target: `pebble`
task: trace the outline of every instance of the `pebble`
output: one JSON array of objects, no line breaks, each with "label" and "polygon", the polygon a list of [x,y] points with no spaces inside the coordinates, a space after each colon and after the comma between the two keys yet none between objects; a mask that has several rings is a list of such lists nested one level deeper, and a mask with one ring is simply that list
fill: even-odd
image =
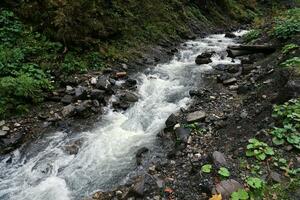
[{"label": "pebble", "polygon": [[8,133],[6,131],[0,130],[0,136],[4,136]]},{"label": "pebble", "polygon": [[20,127],[22,125],[18,123],[15,123],[14,126],[16,127]]},{"label": "pebble", "polygon": [[5,125],[5,121],[3,120],[0,121],[0,126],[1,126]]},{"label": "pebble", "polygon": [[9,127],[5,126],[3,126],[2,129],[2,131],[9,131],[11,129]]},{"label": "pebble", "polygon": [[97,83],[97,78],[93,77],[92,77],[90,81],[90,82],[92,85],[96,85]]}]

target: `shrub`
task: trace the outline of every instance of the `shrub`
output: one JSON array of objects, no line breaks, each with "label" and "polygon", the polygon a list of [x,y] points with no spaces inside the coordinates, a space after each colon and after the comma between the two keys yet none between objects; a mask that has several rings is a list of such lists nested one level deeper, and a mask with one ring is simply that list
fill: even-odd
[{"label": "shrub", "polygon": [[299,48],[300,47],[296,44],[295,44],[291,43],[293,44],[288,44],[283,47],[282,49],[282,53],[285,54],[289,53],[291,51]]},{"label": "shrub", "polygon": [[274,155],[274,152],[272,148],[267,145],[267,144],[256,139],[252,138],[253,139],[249,139],[249,144],[247,146],[246,156],[250,157],[254,157],[259,160],[265,160],[268,155]]},{"label": "shrub", "polygon": [[282,105],[278,105],[274,106],[273,113],[273,117],[277,118],[280,122],[280,127],[274,127],[272,131],[271,130],[271,134],[273,137],[273,143],[277,145],[281,145],[285,143],[286,142],[294,146],[295,148],[300,149],[300,136],[299,132],[300,128],[300,103],[299,99],[294,99]]},{"label": "shrub", "polygon": [[259,38],[261,35],[261,30],[255,29],[256,30],[252,30],[248,32],[248,33],[243,36],[243,40],[248,43],[254,40]]},{"label": "shrub", "polygon": [[299,68],[300,66],[300,57],[294,57],[290,59],[289,59],[282,63],[281,64],[282,67],[295,67]]},{"label": "shrub", "polygon": [[290,38],[295,35],[300,33],[300,8],[294,8],[296,9],[291,9],[286,12],[281,16],[275,19],[275,24],[271,34],[278,39],[286,40]]}]

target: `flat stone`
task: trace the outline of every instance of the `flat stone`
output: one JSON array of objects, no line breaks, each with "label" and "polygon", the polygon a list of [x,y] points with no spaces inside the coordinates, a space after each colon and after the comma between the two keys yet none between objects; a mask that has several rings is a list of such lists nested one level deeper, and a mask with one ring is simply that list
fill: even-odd
[{"label": "flat stone", "polygon": [[67,87],[66,85],[66,92],[69,92],[73,90],[73,87],[72,87],[68,85]]},{"label": "flat stone", "polygon": [[220,166],[227,166],[227,162],[224,154],[218,151],[214,151],[216,152],[213,152],[213,161],[215,165]]},{"label": "flat stone", "polygon": [[205,119],[206,117],[206,113],[202,111],[194,111],[196,112],[189,113],[187,116],[187,122],[190,123],[198,121],[201,121]]},{"label": "flat stone", "polygon": [[74,98],[72,97],[74,96],[69,95],[65,95],[61,100],[62,103],[65,104],[71,104]]},{"label": "flat stone", "polygon": [[212,193],[215,194],[221,194],[223,199],[229,199],[231,194],[236,191],[243,188],[243,186],[238,182],[233,179],[228,179],[230,180],[226,180],[222,181],[213,188]]},{"label": "flat stone", "polygon": [[7,126],[3,126],[2,129],[2,131],[9,131],[11,129]]},{"label": "flat stone", "polygon": [[7,135],[7,131],[0,130],[0,136],[4,136]]},{"label": "flat stone", "polygon": [[76,109],[75,106],[74,106],[70,104],[70,105],[64,107],[62,111],[63,118],[64,117],[71,116],[75,114],[76,113]]},{"label": "flat stone", "polygon": [[190,130],[182,127],[178,127],[180,128],[176,128],[175,131],[176,139],[182,142],[187,143],[189,137],[191,133]]},{"label": "flat stone", "polygon": [[280,174],[276,172],[272,171],[270,174],[271,179],[275,182],[278,183],[282,182],[282,178]]},{"label": "flat stone", "polygon": [[237,82],[237,79],[235,78],[231,78],[229,79],[228,79],[224,81],[223,82],[224,85],[231,85]]}]

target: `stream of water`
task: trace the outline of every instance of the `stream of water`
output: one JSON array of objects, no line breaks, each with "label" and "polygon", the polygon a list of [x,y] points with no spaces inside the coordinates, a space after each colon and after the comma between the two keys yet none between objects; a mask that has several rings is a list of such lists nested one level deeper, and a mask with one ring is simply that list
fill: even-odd
[{"label": "stream of water", "polygon": [[[63,132],[58,132],[47,134],[37,141],[25,148],[17,150],[10,154],[0,158],[0,200],[63,200],[80,199],[89,195],[96,190],[104,190],[119,184],[125,179],[127,174],[135,168],[135,152],[142,147],[154,148],[156,144],[156,135],[163,128],[166,120],[170,114],[176,112],[182,107],[187,107],[191,101],[188,92],[198,84],[200,76],[203,71],[211,70],[214,65],[232,63],[232,59],[228,58],[225,51],[228,45],[232,45],[237,42],[233,39],[225,38],[223,33],[184,43],[179,53],[169,62],[150,68],[143,73],[137,75],[139,101],[125,112],[115,112],[108,108],[97,128],[87,132],[70,134]],[[80,139],[83,143],[77,155],[70,155],[64,151],[64,146],[74,139]],[[211,63],[206,65],[195,65],[195,57],[205,51],[215,51]],[[241,36],[245,31],[235,33]],[[239,64],[239,60],[235,60],[235,64]]]}]

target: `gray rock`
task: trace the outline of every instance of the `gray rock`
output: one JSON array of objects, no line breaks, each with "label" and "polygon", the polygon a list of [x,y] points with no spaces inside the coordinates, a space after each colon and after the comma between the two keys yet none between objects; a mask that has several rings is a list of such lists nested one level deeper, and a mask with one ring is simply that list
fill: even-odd
[{"label": "gray rock", "polygon": [[177,117],[173,114],[171,114],[168,118],[165,123],[167,129],[168,128],[173,128],[177,123]]},{"label": "gray rock", "polygon": [[5,121],[3,120],[0,121],[0,126],[1,126],[5,125]]},{"label": "gray rock", "polygon": [[104,75],[103,75],[99,77],[98,78],[96,86],[97,88],[103,90],[107,90],[105,91],[111,90],[111,84],[109,80],[109,77]]},{"label": "gray rock", "polygon": [[103,101],[105,96],[105,91],[103,90],[95,89],[91,91],[91,99],[96,100]]},{"label": "gray rock", "polygon": [[213,161],[216,166],[227,166],[228,163],[227,162],[224,154],[218,151],[214,151],[212,157],[213,155]]},{"label": "gray rock", "polygon": [[231,194],[236,191],[243,188],[243,186],[238,182],[232,179],[228,179],[230,180],[226,180],[222,181],[213,188],[212,193],[215,194],[221,194],[223,199],[229,199]]},{"label": "gray rock", "polygon": [[90,100],[86,100],[84,101],[75,107],[76,113],[76,114],[81,115],[85,114],[84,112],[88,110],[90,107],[91,109],[92,103],[92,101]]},{"label": "gray rock", "polygon": [[179,140],[184,143],[187,143],[189,137],[191,133],[189,129],[183,128],[181,127],[179,127],[175,129],[175,135],[177,140]]},{"label": "gray rock", "polygon": [[227,38],[233,38],[237,37],[234,33],[228,32],[225,34],[226,39]]},{"label": "gray rock", "polygon": [[74,106],[70,104],[70,105],[64,107],[62,111],[62,113],[63,117],[67,117],[72,116],[76,114],[76,110],[75,106]]},{"label": "gray rock", "polygon": [[76,141],[71,143],[65,146],[65,150],[68,154],[72,155],[76,155],[78,152],[81,145],[82,144],[80,140],[78,140]]},{"label": "gray rock", "polygon": [[130,188],[132,194],[136,197],[142,197],[144,196],[145,186],[145,181],[144,177],[141,177],[132,185],[131,190]]},{"label": "gray rock", "polygon": [[76,88],[75,89],[75,95],[76,99],[78,99],[82,100],[87,98],[87,88],[85,87],[80,86]]},{"label": "gray rock", "polygon": [[141,165],[143,161],[143,155],[149,151],[149,149],[145,147],[143,147],[139,149],[136,154],[136,161],[137,165]]},{"label": "gray rock", "polygon": [[120,98],[121,101],[130,102],[136,102],[138,101],[138,97],[135,93],[127,91],[124,91]]},{"label": "gray rock", "polygon": [[273,171],[270,173],[270,177],[274,182],[278,183],[282,182],[282,176],[278,173]]},{"label": "gray rock", "polygon": [[3,126],[2,129],[2,131],[9,131],[11,129],[7,126]]},{"label": "gray rock", "polygon": [[206,113],[202,111],[196,111],[192,113],[189,113],[187,116],[187,122],[190,123],[198,121],[201,121],[205,119],[206,117]]},{"label": "gray rock", "polygon": [[196,64],[199,65],[211,63],[213,61],[209,58],[201,58],[197,57],[195,61]]},{"label": "gray rock", "polygon": [[66,85],[66,92],[68,93],[73,91],[73,87],[72,87],[68,85],[67,87]]},{"label": "gray rock", "polygon": [[2,136],[6,136],[7,135],[7,131],[0,130],[0,138]]},{"label": "gray rock", "polygon": [[66,105],[71,104],[72,103],[74,99],[73,96],[69,95],[65,95],[61,100],[62,103]]},{"label": "gray rock", "polygon": [[237,79],[235,78],[231,78],[229,79],[228,79],[224,81],[223,82],[224,85],[231,85],[237,82]]},{"label": "gray rock", "polygon": [[243,110],[240,115],[240,117],[244,119],[248,117],[248,112],[245,110]]}]

